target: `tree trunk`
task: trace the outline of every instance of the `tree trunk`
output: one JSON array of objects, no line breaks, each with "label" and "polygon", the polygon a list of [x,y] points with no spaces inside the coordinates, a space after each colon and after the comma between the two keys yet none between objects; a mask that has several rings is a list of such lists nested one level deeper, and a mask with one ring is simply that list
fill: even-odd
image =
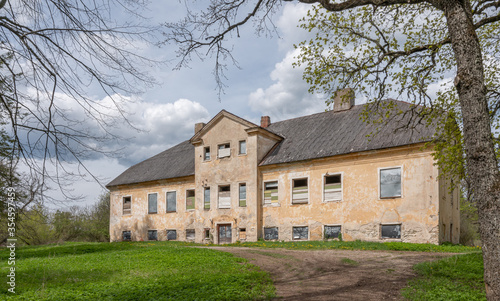
[{"label": "tree trunk", "polygon": [[472,195],[478,209],[479,225],[484,263],[484,276],[487,300],[500,300],[500,196],[499,171],[492,139],[488,108],[487,104],[481,48],[472,20],[472,12],[469,1],[445,0],[440,5],[446,16],[448,29],[457,64],[457,75],[455,82],[459,97],[463,119],[464,141],[466,156],[467,175],[472,191]]}]

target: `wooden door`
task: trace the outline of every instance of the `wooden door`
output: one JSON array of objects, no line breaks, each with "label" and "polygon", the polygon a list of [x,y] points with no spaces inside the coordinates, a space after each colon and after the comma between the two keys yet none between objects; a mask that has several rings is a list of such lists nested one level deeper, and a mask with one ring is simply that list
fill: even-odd
[{"label": "wooden door", "polygon": [[231,224],[224,224],[222,225],[218,225],[218,243],[221,244],[232,243],[232,239]]}]

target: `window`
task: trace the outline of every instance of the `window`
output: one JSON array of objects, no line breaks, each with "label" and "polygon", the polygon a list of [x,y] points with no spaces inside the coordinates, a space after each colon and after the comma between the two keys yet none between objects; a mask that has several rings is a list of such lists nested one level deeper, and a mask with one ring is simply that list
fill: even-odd
[{"label": "window", "polygon": [[401,197],[401,167],[396,167],[398,168],[380,169],[380,198],[384,198]]},{"label": "window", "polygon": [[176,212],[176,191],[171,191],[173,192],[167,192],[166,196],[167,200],[167,207],[166,211],[169,212]]},{"label": "window", "polygon": [[205,239],[210,239],[210,229],[209,228],[205,228]]},{"label": "window", "polygon": [[204,209],[210,209],[210,189],[211,188],[208,187],[204,188]]},{"label": "window", "polygon": [[243,183],[239,184],[239,206],[242,207],[246,207],[246,183]]},{"label": "window", "polygon": [[186,190],[186,210],[190,210],[195,209],[195,191],[194,189],[192,190]]},{"label": "window", "polygon": [[218,158],[230,157],[230,145],[231,144],[228,143],[224,144],[218,145]]},{"label": "window", "polygon": [[308,203],[308,180],[309,179],[306,178],[302,179],[293,179],[292,182],[292,204],[295,204]]},{"label": "window", "polygon": [[342,178],[341,174],[338,174],[334,175],[325,175],[324,180],[324,201],[335,201],[342,200]]},{"label": "window", "polygon": [[381,238],[398,239],[402,238],[401,237],[401,224],[394,224],[392,225],[381,225]]},{"label": "window", "polygon": [[218,204],[218,208],[230,208],[231,206],[230,189],[230,185],[226,185],[224,186],[219,186],[219,193]]},{"label": "window", "polygon": [[267,240],[277,240],[278,238],[278,227],[267,227],[269,228],[264,228],[264,239]]},{"label": "window", "polygon": [[176,230],[169,230],[165,231],[167,232],[167,240],[176,240],[177,238]]},{"label": "window", "polygon": [[156,214],[157,212],[157,193],[150,193],[152,194],[148,194],[148,213],[151,214]]},{"label": "window", "polygon": [[123,231],[122,234],[122,240],[125,241],[131,241],[131,231]]},{"label": "window", "polygon": [[187,229],[186,232],[186,240],[195,240],[195,229]]},{"label": "window", "polygon": [[307,240],[308,238],[308,227],[306,226],[300,226],[298,227],[293,227],[293,240]]},{"label": "window", "polygon": [[326,239],[330,239],[339,238],[339,234],[341,234],[341,226],[324,226],[324,238]]},{"label": "window", "polygon": [[278,181],[275,181],[271,182],[266,182],[264,185],[264,204],[278,204]]},{"label": "window", "polygon": [[239,231],[239,239],[242,240],[246,240],[246,228],[240,228]]},{"label": "window", "polygon": [[246,143],[246,141],[244,140],[240,141],[239,142],[239,153],[240,155],[247,154]]},{"label": "window", "polygon": [[204,161],[209,161],[211,158],[210,151],[210,147],[208,146],[206,147],[204,147]]},{"label": "window", "polygon": [[127,215],[131,214],[131,197],[129,196],[125,197],[123,197],[123,215]]},{"label": "window", "polygon": [[148,240],[158,240],[157,235],[157,230],[148,230]]}]

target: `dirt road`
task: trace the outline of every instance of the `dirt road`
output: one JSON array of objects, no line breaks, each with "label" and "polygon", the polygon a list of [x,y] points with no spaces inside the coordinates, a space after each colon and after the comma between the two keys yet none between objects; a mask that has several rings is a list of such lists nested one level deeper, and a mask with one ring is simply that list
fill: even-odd
[{"label": "dirt road", "polygon": [[383,251],[315,250],[260,249],[256,248],[213,247],[213,249],[229,252],[236,256],[248,259],[250,263],[255,264],[271,274],[277,291],[278,300],[362,300],[366,301],[379,300],[402,300],[400,289],[404,287],[409,279],[415,276],[412,266],[419,262],[436,260],[453,254],[413,252]]}]

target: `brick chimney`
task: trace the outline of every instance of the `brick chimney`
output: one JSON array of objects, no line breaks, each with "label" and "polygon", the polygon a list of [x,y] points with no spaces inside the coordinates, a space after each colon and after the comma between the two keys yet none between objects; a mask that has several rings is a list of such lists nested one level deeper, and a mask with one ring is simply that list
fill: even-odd
[{"label": "brick chimney", "polygon": [[266,128],[271,124],[271,120],[269,116],[262,116],[261,119],[261,126],[262,128]]},{"label": "brick chimney", "polygon": [[353,107],[355,103],[355,96],[354,92],[352,88],[344,88],[346,89],[339,90],[335,92],[334,97],[334,106],[333,111],[337,112],[351,109],[352,105]]},{"label": "brick chimney", "polygon": [[196,123],[194,129],[194,134],[197,134],[205,125],[205,123]]}]

